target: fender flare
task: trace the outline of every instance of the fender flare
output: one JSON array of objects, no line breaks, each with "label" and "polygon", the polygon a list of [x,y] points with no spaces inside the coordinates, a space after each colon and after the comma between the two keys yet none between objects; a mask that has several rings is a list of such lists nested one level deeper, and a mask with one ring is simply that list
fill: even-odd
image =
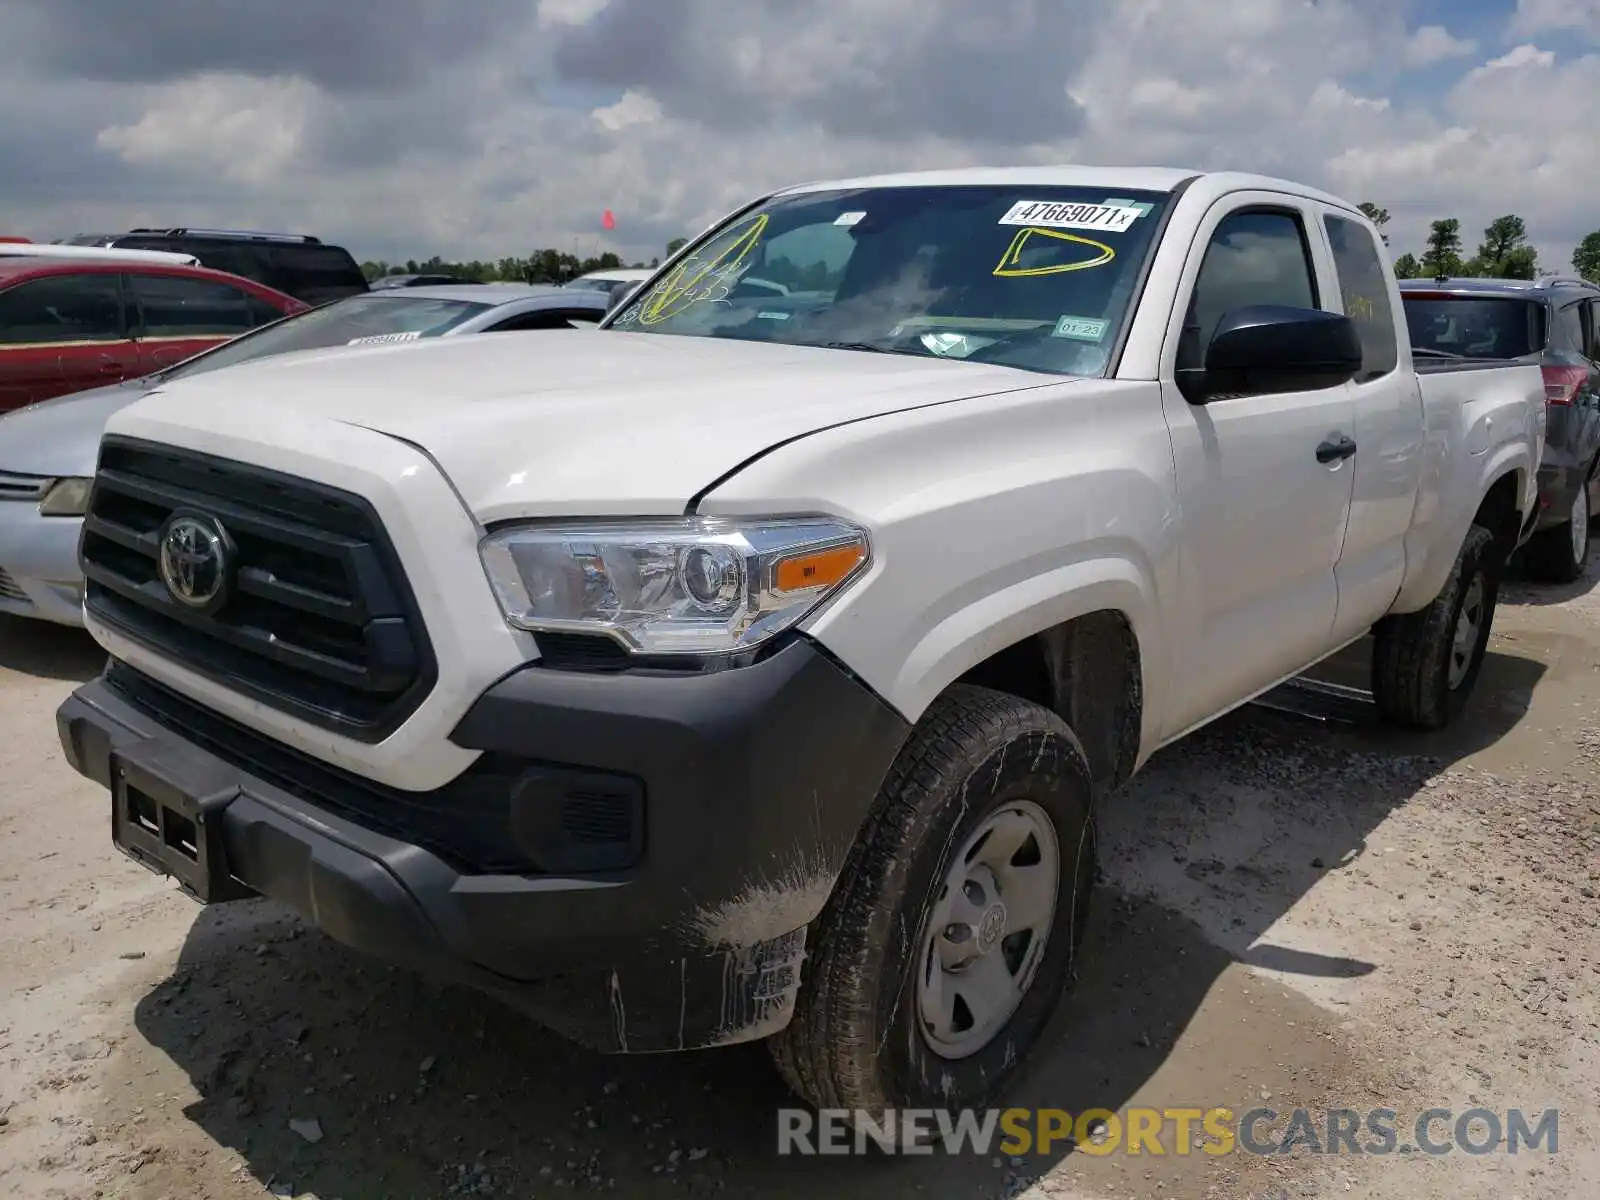
[{"label": "fender flare", "polygon": [[1520,446],[1507,446],[1484,458],[1483,469],[1468,478],[1476,490],[1474,495],[1464,481],[1459,493],[1446,497],[1443,508],[1458,515],[1447,528],[1431,531],[1425,551],[1414,569],[1408,570],[1405,582],[1390,609],[1396,614],[1417,611],[1432,603],[1447,579],[1469,530],[1489,492],[1506,477],[1515,474],[1519,481],[1515,500],[1517,511],[1525,523],[1532,493],[1536,504],[1533,466],[1525,449]]},{"label": "fender flare", "polygon": [[1140,763],[1144,747],[1153,746],[1165,695],[1155,692],[1156,684],[1170,677],[1166,667],[1168,650],[1160,635],[1159,611],[1150,574],[1130,558],[1118,555],[1078,560],[1017,580],[965,603],[934,624],[911,650],[888,689],[887,699],[914,723],[939,694],[973,668],[1008,647],[1064,623],[1095,612],[1114,611],[1126,618],[1137,646],[1143,704]]}]

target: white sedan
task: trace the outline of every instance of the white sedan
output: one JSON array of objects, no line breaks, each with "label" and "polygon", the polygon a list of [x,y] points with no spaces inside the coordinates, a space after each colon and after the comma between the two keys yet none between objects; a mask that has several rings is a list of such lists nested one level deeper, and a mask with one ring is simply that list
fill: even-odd
[{"label": "white sedan", "polygon": [[479,333],[594,326],[607,310],[607,295],[598,291],[511,284],[416,287],[362,293],[269,324],[156,374],[39,403],[0,417],[0,612],[80,626],[83,581],[76,557],[83,513],[105,423],[115,413],[170,380],[290,352]]}]

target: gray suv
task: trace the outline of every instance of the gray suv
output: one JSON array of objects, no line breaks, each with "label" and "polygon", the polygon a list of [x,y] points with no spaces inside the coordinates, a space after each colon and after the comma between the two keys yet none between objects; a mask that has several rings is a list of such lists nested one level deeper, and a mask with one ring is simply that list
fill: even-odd
[{"label": "gray suv", "polygon": [[1535,533],[1523,551],[1528,573],[1550,582],[1575,582],[1586,566],[1600,446],[1600,286],[1577,278],[1549,277],[1534,281],[1476,278],[1404,279],[1400,285],[1415,356],[1537,362],[1543,370],[1549,419],[1540,477],[1539,515]]}]

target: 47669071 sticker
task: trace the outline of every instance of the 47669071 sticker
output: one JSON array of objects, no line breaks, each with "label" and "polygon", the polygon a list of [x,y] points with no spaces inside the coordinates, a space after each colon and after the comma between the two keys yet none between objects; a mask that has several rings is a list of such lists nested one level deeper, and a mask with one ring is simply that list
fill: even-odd
[{"label": "47669071 sticker", "polygon": [[1097,230],[1111,232],[1125,232],[1143,213],[1139,207],[1027,200],[1020,200],[997,223],[1008,226],[1032,226],[1045,228]]}]

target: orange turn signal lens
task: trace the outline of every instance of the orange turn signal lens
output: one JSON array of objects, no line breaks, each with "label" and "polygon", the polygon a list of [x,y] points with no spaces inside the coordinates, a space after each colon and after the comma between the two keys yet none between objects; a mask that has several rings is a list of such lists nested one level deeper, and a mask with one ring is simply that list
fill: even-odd
[{"label": "orange turn signal lens", "polygon": [[826,588],[836,585],[850,575],[866,557],[866,547],[859,542],[798,555],[778,561],[773,568],[773,590],[781,593],[807,591]]}]

